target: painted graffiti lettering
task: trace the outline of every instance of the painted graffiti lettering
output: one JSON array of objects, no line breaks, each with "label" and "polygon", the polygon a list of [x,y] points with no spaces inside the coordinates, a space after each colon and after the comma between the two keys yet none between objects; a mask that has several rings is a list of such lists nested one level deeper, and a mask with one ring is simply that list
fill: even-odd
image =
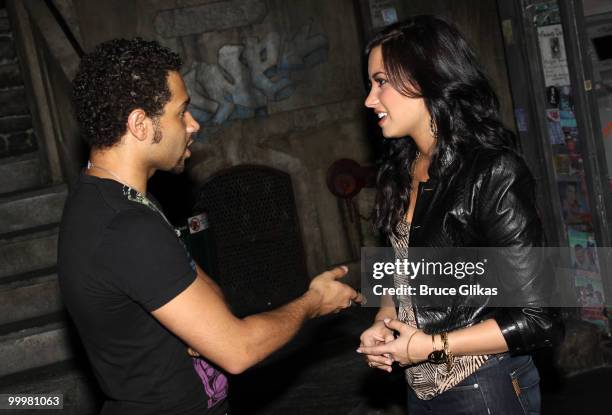
[{"label": "painted graffiti lettering", "polygon": [[200,61],[194,61],[184,75],[185,82],[192,95],[190,111],[202,125],[219,125],[231,119],[251,118],[257,113],[267,113],[267,102],[285,100],[293,94],[295,86],[290,76],[293,71],[306,70],[327,60],[328,40],[324,34],[311,34],[311,24],[301,27],[293,38],[283,42],[279,33],[272,31],[261,39],[253,36],[244,38],[241,44],[228,44],[221,47],[217,54],[217,64]]}]

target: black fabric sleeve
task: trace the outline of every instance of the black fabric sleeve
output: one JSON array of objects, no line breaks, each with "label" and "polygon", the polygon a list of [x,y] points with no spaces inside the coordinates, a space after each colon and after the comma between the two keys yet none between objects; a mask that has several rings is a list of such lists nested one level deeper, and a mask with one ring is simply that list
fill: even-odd
[{"label": "black fabric sleeve", "polygon": [[499,259],[499,283],[503,294],[518,307],[502,307],[494,309],[492,316],[498,324],[509,348],[511,354],[522,354],[559,341],[563,331],[563,327],[557,310],[546,306],[550,301],[552,281],[547,280],[551,277],[551,272],[545,272],[546,263],[542,251],[538,247],[542,246],[542,228],[535,204],[534,180],[527,166],[520,156],[508,151],[489,157],[481,171],[477,216],[480,228],[490,246],[503,247],[503,253]]},{"label": "black fabric sleeve", "polygon": [[111,284],[149,311],[154,311],[175,297],[190,285],[196,279],[196,273],[192,266],[189,254],[170,226],[155,212],[143,208],[126,210],[118,213],[106,229],[93,259],[104,278]]}]

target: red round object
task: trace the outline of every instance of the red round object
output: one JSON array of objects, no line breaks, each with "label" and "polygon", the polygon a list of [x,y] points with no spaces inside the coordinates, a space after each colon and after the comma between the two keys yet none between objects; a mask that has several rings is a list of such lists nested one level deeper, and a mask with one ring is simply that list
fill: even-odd
[{"label": "red round object", "polygon": [[329,168],[327,172],[327,185],[331,193],[340,198],[351,198],[358,194],[360,190],[364,187],[366,183],[364,175],[364,170],[356,161],[349,159],[340,159],[333,163]]}]

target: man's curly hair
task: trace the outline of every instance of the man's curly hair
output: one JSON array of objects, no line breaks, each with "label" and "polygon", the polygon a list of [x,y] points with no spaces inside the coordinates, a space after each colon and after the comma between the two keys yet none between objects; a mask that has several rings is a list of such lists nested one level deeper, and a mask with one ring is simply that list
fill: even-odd
[{"label": "man's curly hair", "polygon": [[96,47],[94,51],[84,56],[80,63],[78,72],[73,81],[73,99],[76,115],[81,127],[84,140],[93,148],[108,148],[117,143],[126,130],[127,117],[134,110],[140,108],[151,118],[157,118],[163,114],[163,107],[171,98],[167,80],[168,71],[179,71],[182,65],[181,56],[155,42],[137,38],[131,39],[115,39],[102,43]]}]

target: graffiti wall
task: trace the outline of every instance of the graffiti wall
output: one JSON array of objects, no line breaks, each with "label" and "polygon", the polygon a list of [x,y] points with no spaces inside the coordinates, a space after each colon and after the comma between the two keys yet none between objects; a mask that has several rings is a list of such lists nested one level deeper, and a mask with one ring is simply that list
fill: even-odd
[{"label": "graffiti wall", "polygon": [[[151,24],[156,38],[181,53],[187,59],[183,74],[192,99],[191,111],[202,126],[197,138],[201,143],[223,132],[224,127],[237,120],[268,116],[274,112],[299,108],[305,97],[311,97],[305,104],[310,105],[326,101],[326,80],[314,71],[335,72],[335,66],[329,55],[339,51],[330,51],[330,38],[338,34],[338,27],[327,25],[320,15],[321,7],[312,7],[316,2],[279,2],[260,0],[230,0],[214,2],[176,2],[175,7],[156,10]],[[312,99],[318,91],[319,99]],[[358,58],[358,48],[353,51]],[[351,59],[358,65],[358,59]],[[301,13],[295,14],[301,8]]]},{"label": "graffiti wall", "polygon": [[[198,139],[204,141],[212,134],[220,131],[225,124],[234,120],[268,115],[271,103],[287,100],[296,93],[298,79],[308,77],[306,72],[328,61],[329,37],[315,22],[315,16],[309,16],[307,22],[298,27],[289,27],[282,30],[265,30],[275,24],[262,24],[270,16],[269,7],[263,0],[233,0],[158,11],[154,19],[155,32],[159,40],[181,51],[188,59],[184,72],[184,78],[192,98],[191,111],[202,126]],[[213,60],[205,57],[210,50],[211,43],[215,43]],[[222,38],[212,42],[207,42],[212,33]]]}]

